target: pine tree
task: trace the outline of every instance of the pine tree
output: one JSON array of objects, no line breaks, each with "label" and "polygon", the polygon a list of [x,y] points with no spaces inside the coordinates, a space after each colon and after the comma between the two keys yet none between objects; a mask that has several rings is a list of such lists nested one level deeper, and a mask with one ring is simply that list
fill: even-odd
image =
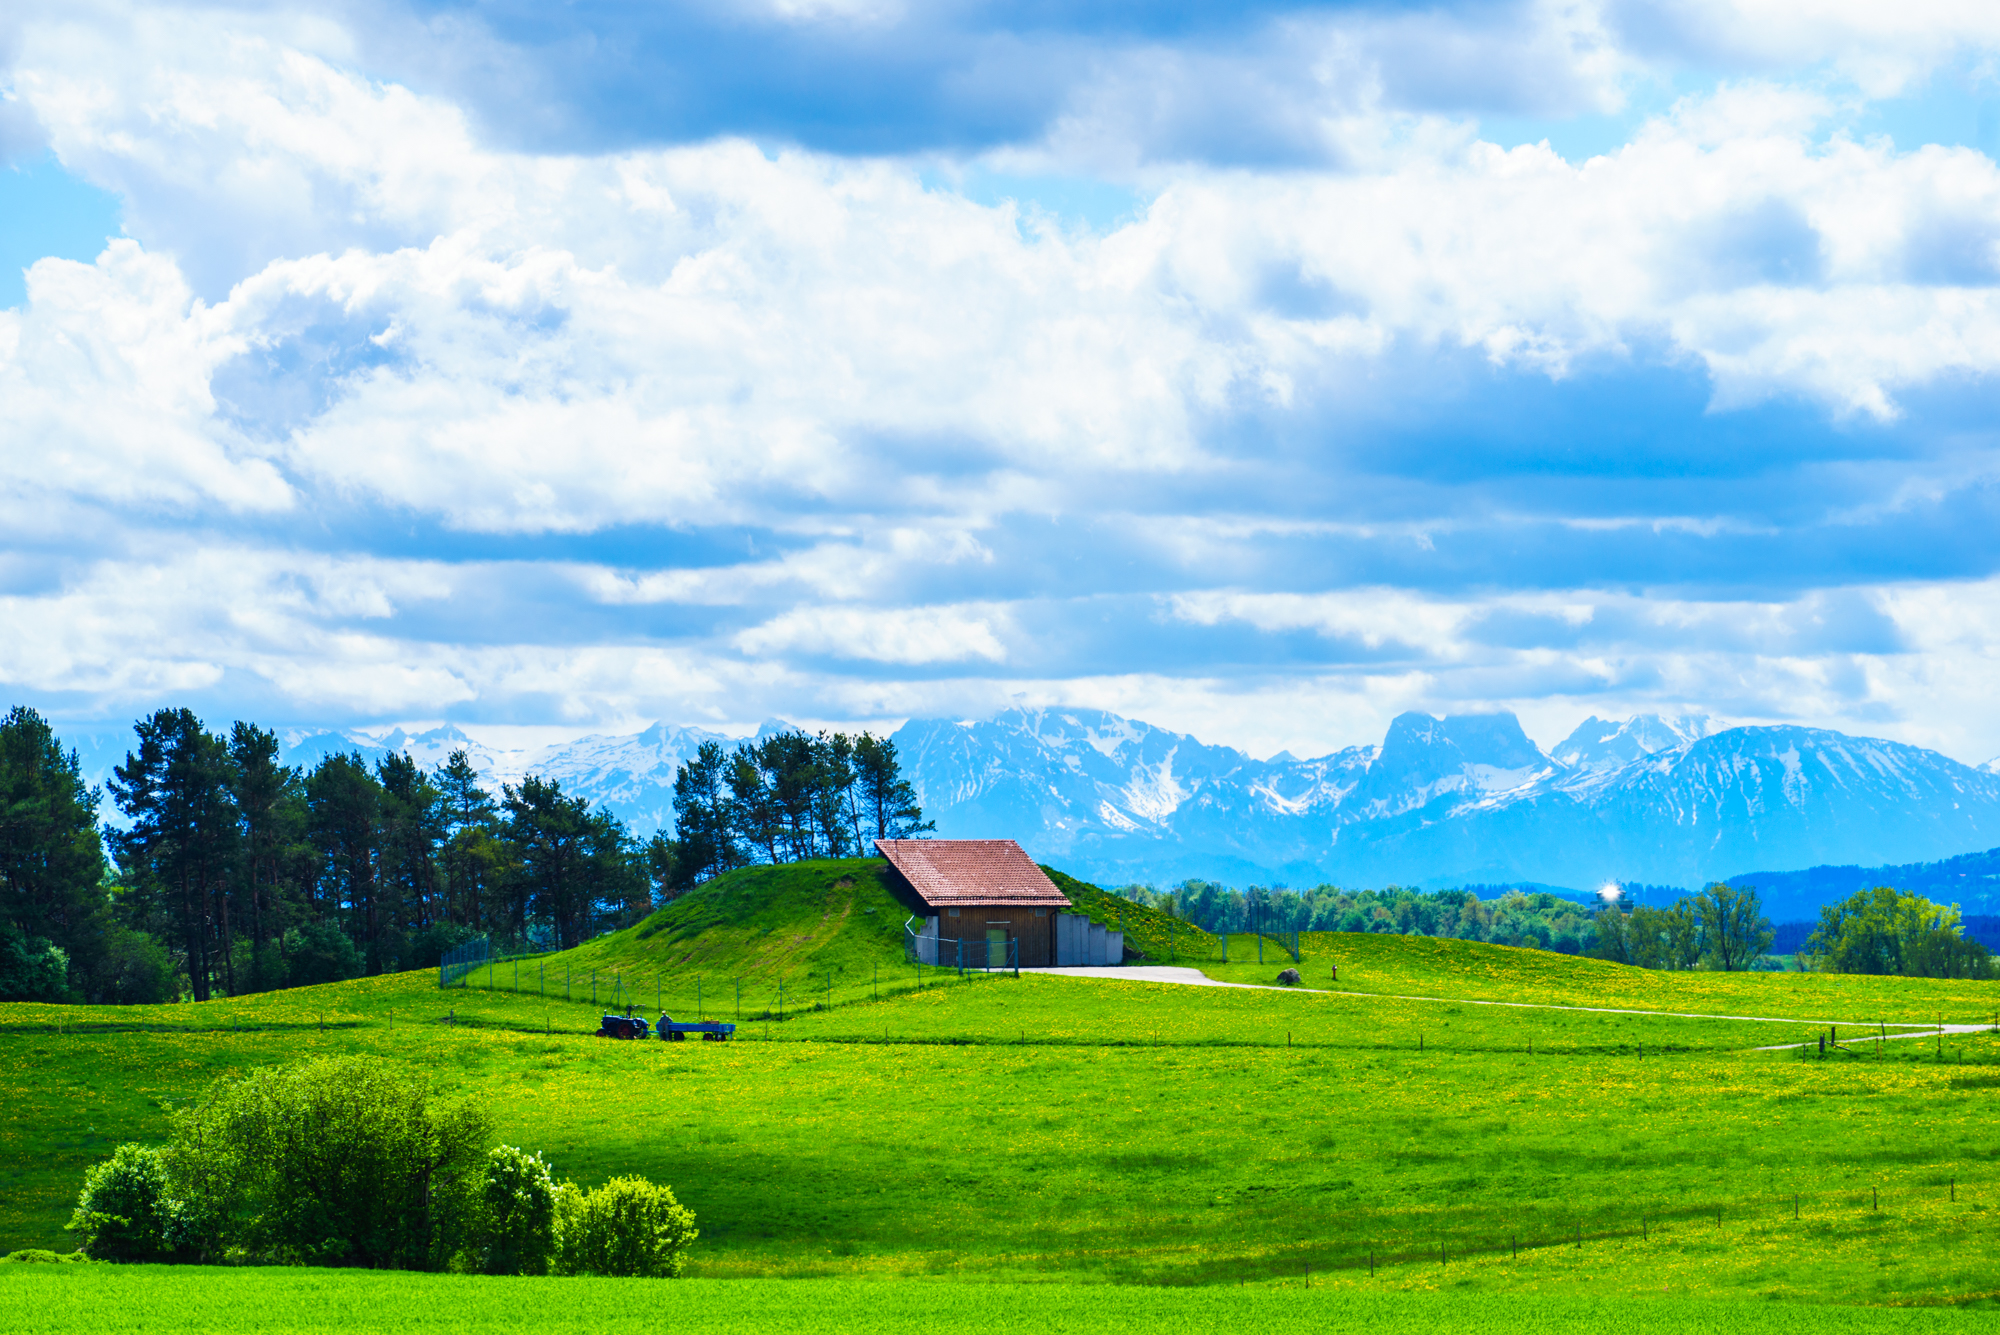
[{"label": "pine tree", "polygon": [[215,955],[222,954],[226,987],[232,982],[227,886],[239,835],[228,746],[205,729],[191,711],[163,709],[134,725],[139,745],[115,771],[109,787],[131,824],[129,829],[107,831],[138,912],[155,907],[179,939],[194,999],[204,1002],[212,993]]},{"label": "pine tree", "polygon": [[301,869],[310,865],[310,851],[304,837],[307,815],[304,786],[299,769],[279,764],[279,742],[274,732],[239,721],[232,727],[229,748],[233,769],[235,802],[241,831],[237,900],[250,919],[252,938],[250,974],[246,990],[257,991],[284,985],[285,969],[280,946],[289,916],[296,911]]},{"label": "pine tree", "polygon": [[854,763],[864,829],[871,829],[873,839],[899,839],[917,837],[935,831],[935,823],[925,821],[913,787],[901,774],[894,741],[864,731],[855,742]]},{"label": "pine tree", "polygon": [[[14,707],[0,724],[0,935],[11,934],[29,957],[56,949],[65,955],[65,986],[78,986],[99,953],[108,908],[103,886],[106,868],[96,823],[99,793],[83,784],[75,751],[64,753],[47,721],[33,709]],[[14,998],[56,1001],[56,995]]]}]

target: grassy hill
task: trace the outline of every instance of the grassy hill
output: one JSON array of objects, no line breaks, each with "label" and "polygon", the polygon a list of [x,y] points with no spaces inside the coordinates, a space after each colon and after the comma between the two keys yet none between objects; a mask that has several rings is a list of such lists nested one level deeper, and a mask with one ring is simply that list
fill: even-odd
[{"label": "grassy hill", "polygon": [[[515,970],[503,964],[491,972],[491,985],[580,998],[589,997],[593,979],[601,1004],[710,1011],[719,996],[734,1000],[739,988],[753,1013],[777,1008],[780,983],[804,1004],[869,994],[882,974],[895,983],[902,967],[904,924],[921,906],[898,896],[881,858],[813,861],[743,868],[714,879],[665,906],[635,926],[523,965],[518,985]],[[490,979],[476,974],[466,981],[475,989]]]}]

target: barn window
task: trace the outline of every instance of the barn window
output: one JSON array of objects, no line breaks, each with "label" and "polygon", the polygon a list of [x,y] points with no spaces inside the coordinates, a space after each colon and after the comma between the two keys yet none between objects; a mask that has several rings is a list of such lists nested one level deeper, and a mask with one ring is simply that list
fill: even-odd
[{"label": "barn window", "polygon": [[957,908],[950,908],[948,911],[948,916],[955,918],[960,916],[960,910]]},{"label": "barn window", "polygon": [[1038,918],[1046,917],[1048,910],[1045,908],[1037,908],[1034,915]]}]

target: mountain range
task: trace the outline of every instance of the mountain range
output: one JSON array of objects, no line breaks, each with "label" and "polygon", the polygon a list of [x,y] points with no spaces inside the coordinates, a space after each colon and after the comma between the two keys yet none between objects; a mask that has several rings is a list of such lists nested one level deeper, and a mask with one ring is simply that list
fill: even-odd
[{"label": "mountain range", "polygon": [[[1706,717],[1590,719],[1545,753],[1508,713],[1397,716],[1381,743],[1303,760],[1282,753],[1267,760],[1099,710],[1009,710],[986,720],[912,720],[894,734],[904,767],[940,837],[1015,837],[1036,857],[1103,884],[1168,884],[1195,877],[1233,884],[1454,886],[1533,883],[1588,888],[1615,881],[1690,886],[1743,876],[1743,869],[1924,863],[2000,844],[2000,774],[1906,744],[1796,726],[1719,728]],[[483,745],[450,725],[417,733],[298,729],[281,734],[286,762],[309,766],[331,751],[406,752],[430,766],[462,747],[493,785],[537,772],[617,812],[641,837],[672,823],[672,777],[703,740],[735,740],[699,729],[657,724],[638,733],[509,750]],[[130,735],[65,732],[94,783],[122,756]],[[1992,911],[2000,892],[1975,879],[1966,911]],[[1798,881],[1799,905],[1773,911],[1811,913],[1819,881]],[[787,727],[774,719],[758,735]]]}]

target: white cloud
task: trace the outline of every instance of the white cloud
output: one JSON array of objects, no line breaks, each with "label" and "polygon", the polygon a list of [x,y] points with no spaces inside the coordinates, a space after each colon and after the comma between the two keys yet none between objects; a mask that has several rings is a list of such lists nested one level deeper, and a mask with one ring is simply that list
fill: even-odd
[{"label": "white cloud", "polygon": [[[1692,704],[1743,717],[1808,717],[1935,739],[1985,728],[1984,675],[2000,623],[1961,583],[1876,581],[1858,593],[1645,597],[1587,569],[1550,592],[1497,557],[1483,587],[1439,597],[1396,586],[1406,556],[1457,525],[1504,524],[1509,504],[1465,484],[1451,514],[1412,483],[1364,524],[1242,514],[1246,466],[1318,496],[1378,483],[1383,466],[1351,460],[1354,419],[1432,392],[1425,370],[1468,351],[1508,374],[1571,383],[1602,367],[1706,367],[1717,413],[1793,396],[1843,425],[1894,422],[1918,392],[2000,369],[2000,171],[1980,153],[1825,136],[1832,94],[1773,78],[1686,99],[1617,151],[1577,164],[1535,145],[1502,152],[1448,117],[1383,110],[1439,17],[1384,21],[1363,51],[1338,24],[1318,30],[1320,91],[1289,109],[1342,169],[1253,170],[1151,162],[1152,205],[1104,237],[927,187],[912,163],[763,149],[743,140],[537,156],[487,143],[458,104],[359,74],[346,30],[310,17],[102,9],[31,18],[11,84],[71,168],[124,193],[133,234],[90,265],[43,261],[21,309],[0,313],[0,522],[67,558],[22,557],[2,571],[0,679],[15,688],[116,703],[244,686],[291,707],[388,718],[474,707],[575,719],[948,714],[1012,702],[1096,704],[1260,748],[1329,749],[1404,706],[1507,705],[1552,726],[1562,713]],[[1818,51],[1884,88],[1991,34],[1982,11],[1920,5],[1892,16],[1828,3],[1797,16],[1740,4],[1716,22],[1738,54]],[[1342,669],[1160,661],[1092,619],[1119,597],[1158,608],[1171,627],[1352,641],[1382,660]],[[1568,61],[1567,102],[1609,109],[1638,65],[1603,9],[1535,5],[1529,72]],[[1036,153],[1117,158],[1116,102],[1147,69],[1214,70],[1183,51],[1145,51]],[[1932,472],[1911,464],[1882,495],[1928,499],[1983,486],[1994,470],[1978,442]],[[1374,541],[1385,565],[1274,570],[1270,550],[1335,533]],[[1022,629],[1067,620],[1103,637],[1067,660]],[[1675,521],[1693,542],[1731,526],[1696,512]],[[1446,34],[1465,63],[1490,52],[1462,25]],[[1255,81],[1255,60],[1236,60],[1221,93]],[[1453,438],[1409,445],[1448,459]]]},{"label": "white cloud", "polygon": [[734,636],[735,647],[752,656],[789,653],[809,656],[914,665],[960,662],[971,660],[1002,661],[1008,656],[996,627],[1003,625],[1003,615],[995,608],[939,607],[873,608],[863,607],[801,607]]}]

